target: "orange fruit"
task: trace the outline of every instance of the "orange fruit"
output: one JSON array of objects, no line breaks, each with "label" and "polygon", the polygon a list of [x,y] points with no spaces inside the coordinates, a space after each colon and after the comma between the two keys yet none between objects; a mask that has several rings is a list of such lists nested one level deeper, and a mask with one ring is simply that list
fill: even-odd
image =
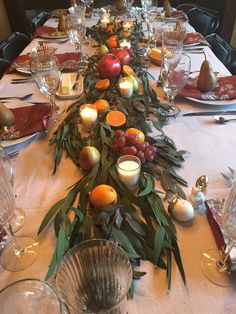
[{"label": "orange fruit", "polygon": [[107,30],[110,34],[113,34],[113,25],[108,25]]},{"label": "orange fruit", "polygon": [[135,128],[130,128],[126,130],[125,135],[128,136],[133,135],[137,136],[137,141],[140,142],[144,142],[145,138],[145,137],[144,133],[140,130]]},{"label": "orange fruit", "polygon": [[131,31],[128,29],[124,29],[124,37],[126,38],[130,36],[131,35]]},{"label": "orange fruit", "polygon": [[117,193],[113,187],[108,185],[102,184],[97,186],[91,191],[90,196],[90,200],[92,205],[97,208],[101,208],[108,205],[115,204],[117,203]]},{"label": "orange fruit", "polygon": [[155,64],[160,66],[161,64],[162,58],[161,53],[161,49],[153,48],[148,52],[148,56],[151,62]]},{"label": "orange fruit", "polygon": [[102,90],[106,90],[110,85],[110,80],[108,79],[102,79],[104,80],[100,80],[96,83],[95,87],[98,89]]},{"label": "orange fruit", "polygon": [[106,119],[107,123],[113,127],[119,127],[125,124],[126,120],[126,117],[124,113],[120,111],[112,111],[107,114]]},{"label": "orange fruit", "polygon": [[114,35],[110,37],[106,42],[108,47],[111,48],[117,48],[118,46],[118,36],[116,35]]},{"label": "orange fruit", "polygon": [[125,75],[129,75],[136,76],[135,72],[133,70],[130,66],[126,65],[124,65],[122,69],[123,74]]},{"label": "orange fruit", "polygon": [[109,108],[110,106],[108,102],[109,101],[107,101],[104,99],[98,99],[94,104],[99,114],[106,112]]}]

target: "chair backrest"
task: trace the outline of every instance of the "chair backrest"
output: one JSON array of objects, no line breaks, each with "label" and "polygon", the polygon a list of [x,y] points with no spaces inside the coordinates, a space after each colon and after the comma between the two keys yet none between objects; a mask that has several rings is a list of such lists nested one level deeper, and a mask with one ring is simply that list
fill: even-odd
[{"label": "chair backrest", "polygon": [[0,58],[0,78],[1,78],[7,69],[11,64],[9,61],[5,60]]},{"label": "chair backrest", "polygon": [[232,74],[236,74],[236,49],[224,40],[220,35],[216,34],[212,34],[207,36],[206,37],[207,42],[208,41],[212,48],[212,50],[217,57],[227,68]]},{"label": "chair backrest", "polygon": [[37,15],[31,20],[31,33],[34,34],[37,29],[38,28],[44,24],[48,18],[49,14],[48,12],[44,11],[42,12],[41,12]]},{"label": "chair backrest", "polygon": [[189,23],[193,26],[196,31],[200,33],[204,36],[208,35],[212,33],[216,33],[219,27],[219,19],[217,15],[204,10],[196,7],[191,9],[186,13],[188,17],[189,21]]},{"label": "chair backrest", "polygon": [[23,34],[18,32],[15,32],[13,33],[3,41],[0,44],[0,57],[7,60],[11,62],[23,51],[25,47],[29,44],[30,40],[27,36]]},{"label": "chair backrest", "polygon": [[200,6],[194,3],[184,3],[179,5],[175,8],[178,10],[185,11],[183,12],[188,12],[190,9],[195,8],[195,7],[203,10],[216,15],[218,14],[218,11],[216,10],[211,9],[206,7]]}]

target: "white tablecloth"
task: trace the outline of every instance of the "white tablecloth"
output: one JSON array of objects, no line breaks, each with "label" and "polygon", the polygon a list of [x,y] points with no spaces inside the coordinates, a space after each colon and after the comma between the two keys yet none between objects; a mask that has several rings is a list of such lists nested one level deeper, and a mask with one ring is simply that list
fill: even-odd
[{"label": "white tablecloth", "polygon": [[[172,285],[170,293],[167,293],[166,272],[156,268],[149,262],[141,262],[140,270],[146,271],[147,275],[135,283],[135,294],[133,300],[128,301],[128,314],[185,313],[236,313],[235,289],[218,287],[209,282],[204,276],[200,268],[200,261],[202,253],[208,249],[216,247],[215,242],[206,218],[205,214],[195,212],[195,219],[190,223],[185,225],[175,222],[178,233],[178,240],[188,284],[184,286],[176,265],[173,263]],[[169,124],[164,127],[164,131],[175,141],[178,149],[188,150],[191,154],[178,172],[189,182],[189,187],[185,189],[186,195],[190,194],[192,186],[200,175],[205,174],[209,176],[209,183],[207,197],[212,198],[226,196],[228,189],[225,179],[221,176],[220,172],[227,172],[227,165],[236,169],[235,149],[236,145],[236,124],[232,123],[221,125],[216,124],[211,117],[180,117],[170,120]],[[45,214],[52,205],[66,194],[66,189],[80,178],[80,172],[73,164],[70,159],[63,158],[57,173],[52,175],[53,165],[52,154],[53,148],[48,146],[50,132],[43,138],[35,139],[21,150],[19,156],[13,160],[15,175],[15,182],[14,191],[17,196],[16,205],[24,209],[26,213],[25,227],[16,234],[36,236],[38,228]],[[11,273],[0,268],[0,288],[18,279],[34,277],[44,279],[56,241],[52,227],[39,238],[40,244],[40,252],[38,258],[34,264],[26,270],[16,273]],[[4,76],[0,83],[0,96],[9,95],[22,95],[28,92],[34,92],[32,100],[41,100],[45,99],[38,90],[35,84],[25,85],[11,85],[10,81],[17,74],[9,74]],[[227,107],[202,105],[198,103],[179,98],[177,102],[181,113],[195,111],[231,108]],[[206,54],[214,69],[224,75],[229,73],[224,66],[214,55],[208,47],[205,47]],[[192,64],[191,71],[199,70],[200,65],[204,58],[203,54],[191,54]],[[74,51],[73,46],[69,43],[62,45],[55,45],[59,52]],[[60,107],[65,107],[72,101],[58,100],[57,102]],[[158,78],[159,67],[154,66],[149,71]],[[37,42],[36,38],[25,51],[29,51]]]}]

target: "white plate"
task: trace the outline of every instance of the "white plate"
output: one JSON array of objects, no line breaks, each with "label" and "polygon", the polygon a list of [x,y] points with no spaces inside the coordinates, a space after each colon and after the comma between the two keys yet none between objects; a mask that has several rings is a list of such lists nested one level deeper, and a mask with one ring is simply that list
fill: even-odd
[{"label": "white plate", "polygon": [[[82,75],[81,74],[78,80],[77,79],[78,86],[76,91],[72,91],[68,94],[62,94],[60,90],[60,86],[57,92],[56,93],[57,96],[62,99],[72,99],[78,97],[82,94],[83,90],[83,79],[84,79]],[[71,85],[72,87],[74,83],[73,83],[74,81],[73,80]],[[73,75],[76,75],[76,73],[73,73]]]},{"label": "white plate", "polygon": [[23,68],[24,67],[20,68],[22,67],[18,67],[17,66],[16,71],[24,74],[31,74],[30,70],[25,67]]},{"label": "white plate", "polygon": [[54,35],[46,34],[42,34],[40,35],[39,36],[39,37],[47,39],[64,39],[68,38],[68,35],[67,34],[63,35]]},{"label": "white plate", "polygon": [[196,102],[204,104],[217,106],[218,105],[223,106],[232,105],[236,104],[236,99],[230,100],[217,100],[213,101],[207,100],[198,99],[189,97],[185,97],[188,99],[194,102]]},{"label": "white plate", "polygon": [[9,140],[1,141],[1,146],[6,147],[4,148],[8,147],[22,143],[26,142],[31,139],[35,137],[38,133],[34,133],[34,134],[13,140]]},{"label": "white plate", "polygon": [[184,44],[183,47],[188,47],[195,46],[199,45],[203,43],[203,41],[200,42],[187,44]]}]

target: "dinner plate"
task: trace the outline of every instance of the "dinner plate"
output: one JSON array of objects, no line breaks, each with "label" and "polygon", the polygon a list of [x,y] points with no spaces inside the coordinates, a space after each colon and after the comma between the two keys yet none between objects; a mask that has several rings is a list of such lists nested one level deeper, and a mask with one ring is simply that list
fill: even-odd
[{"label": "dinner plate", "polygon": [[196,102],[204,104],[218,106],[218,105],[221,106],[233,105],[236,104],[236,99],[230,100],[214,100],[214,101],[198,99],[189,97],[185,97],[188,99],[194,102]]},{"label": "dinner plate", "polygon": [[40,34],[39,37],[47,39],[63,39],[68,38],[68,35],[67,34],[63,35],[58,35],[44,34]]},{"label": "dinner plate", "polygon": [[190,47],[199,45],[203,43],[203,41],[200,41],[200,42],[185,44],[183,44],[183,47]]},{"label": "dinner plate", "polygon": [[31,74],[31,71],[25,67],[23,68],[24,67],[20,68],[22,67],[17,67],[16,70],[17,72],[25,74]]},{"label": "dinner plate", "polygon": [[0,141],[1,146],[5,148],[13,146],[19,144],[24,143],[31,139],[32,139],[37,135],[39,134],[37,133],[35,133],[24,137],[13,140],[10,140]]},{"label": "dinner plate", "polygon": [[[61,91],[60,86],[57,92],[56,93],[57,97],[61,98],[62,99],[72,99],[78,97],[82,94],[83,90],[83,79],[84,79],[82,75],[81,74],[78,80],[77,81],[77,85],[78,83],[77,89],[74,91],[72,91],[72,87],[71,88],[71,92],[69,94],[65,94],[61,93]],[[73,80],[71,86],[73,86],[74,82],[73,84],[74,81]]]}]

